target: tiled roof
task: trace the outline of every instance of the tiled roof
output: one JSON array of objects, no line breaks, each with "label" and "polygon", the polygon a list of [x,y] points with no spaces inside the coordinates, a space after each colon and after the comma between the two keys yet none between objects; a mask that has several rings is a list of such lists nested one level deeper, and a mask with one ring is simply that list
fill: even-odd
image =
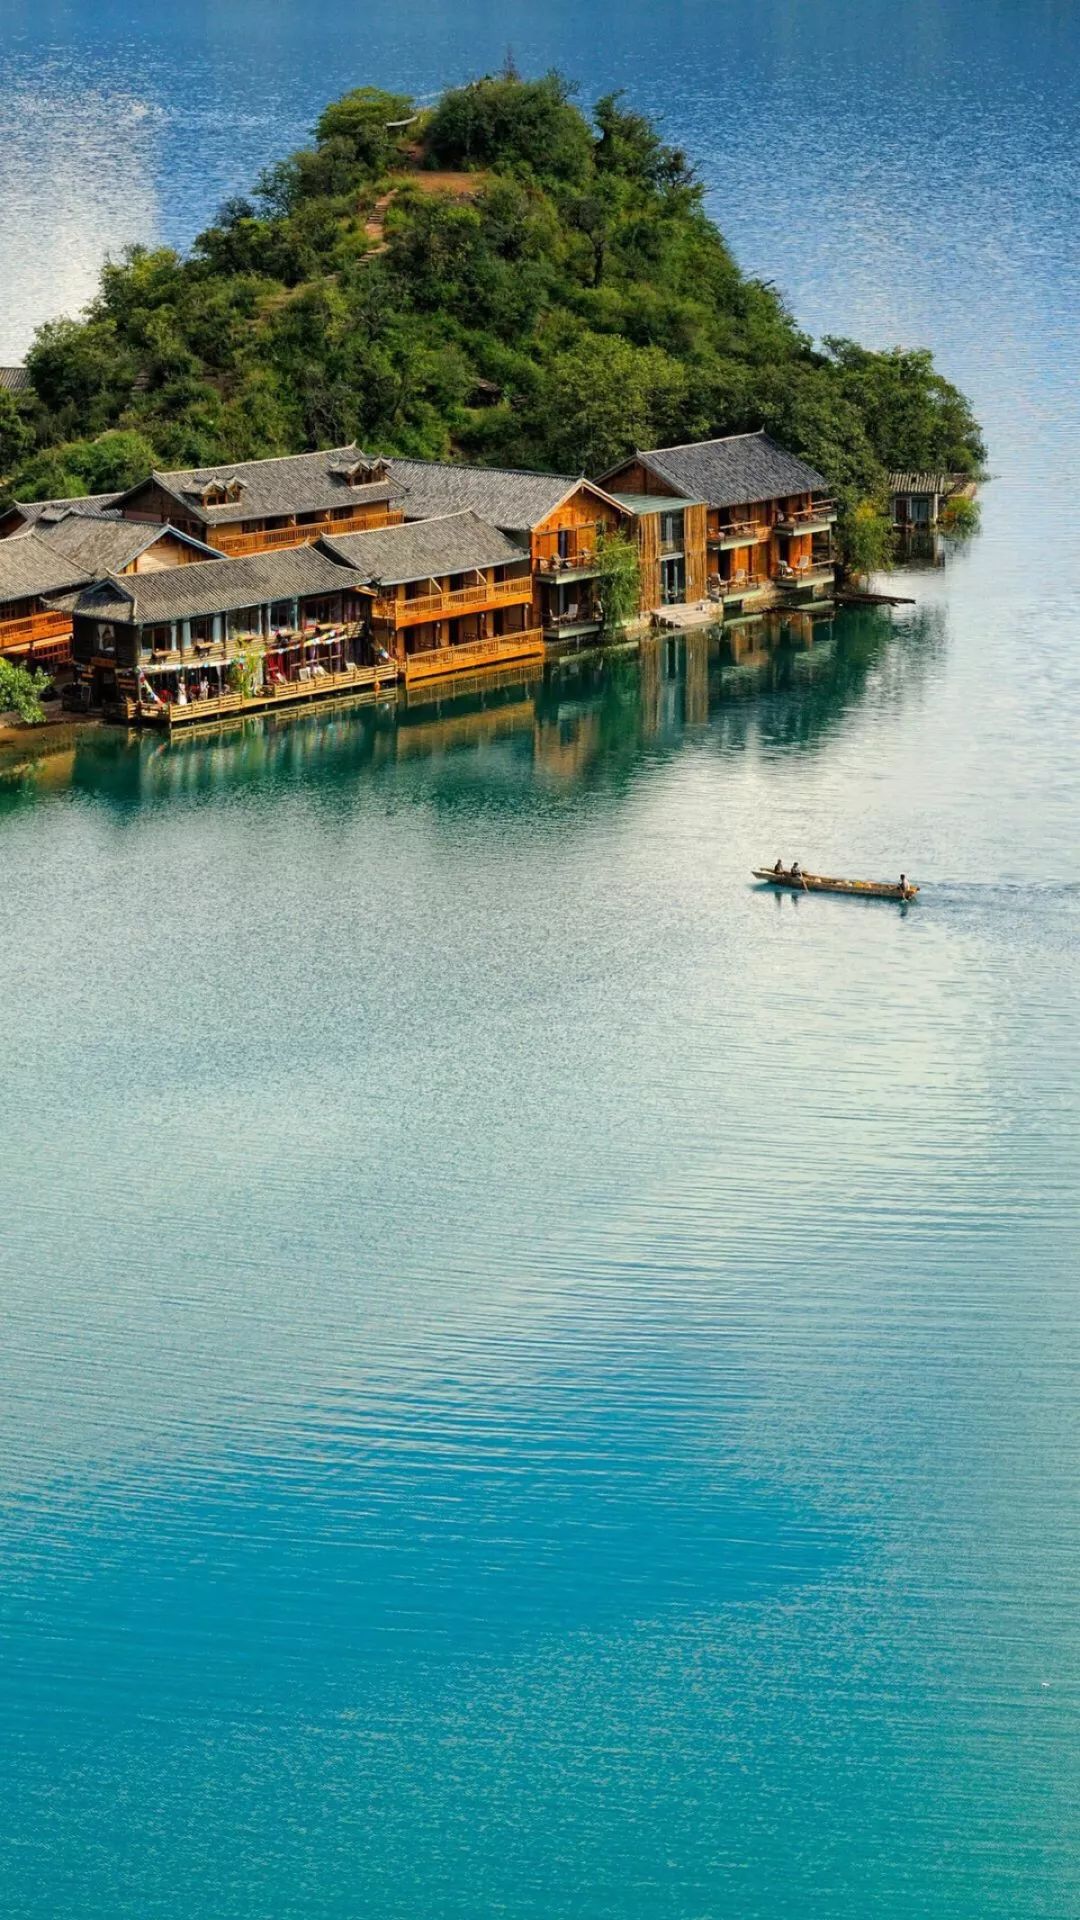
[{"label": "tiled roof", "polygon": [[43,539],[31,532],[24,532],[0,542],[0,603],[49,595],[85,583],[88,577],[86,569],[57,551]]},{"label": "tiled roof", "polygon": [[[157,471],[151,477],[184,511],[207,527],[244,520],[275,518],[294,514],[384,503],[392,498],[395,490],[387,479],[351,486],[346,475],[358,465],[373,460],[355,445],[313,453],[185,470]],[[238,498],[221,504],[205,505],[201,496],[210,485],[227,486],[234,482],[239,484]],[[145,480],[122,497],[127,503],[147,485]]]},{"label": "tiled roof", "polygon": [[72,497],[31,502],[15,501],[8,511],[18,513],[26,526],[35,526],[43,519],[59,519],[72,510],[77,510],[81,513],[105,513],[112,508],[119,495],[110,493],[93,496]]},{"label": "tiled roof", "polygon": [[827,489],[828,483],[819,472],[778,444],[762,431],[688,445],[637,452],[637,460],[683,495],[692,496],[718,508]]},{"label": "tiled roof", "polygon": [[940,471],[905,470],[888,473],[888,488],[891,493],[951,495],[955,492],[970,490],[975,491],[974,485],[969,476]]},{"label": "tiled roof", "polygon": [[471,509],[491,524],[509,532],[527,532],[544,520],[581,481],[581,477],[524,470],[509,470],[389,457],[393,480],[404,490],[403,510],[412,521]]},{"label": "tiled roof", "polygon": [[702,504],[700,500],[666,495],[635,493],[619,491],[610,496],[627,511],[637,516],[647,516],[655,514],[678,512]]},{"label": "tiled roof", "polygon": [[74,611],[128,624],[145,625],[235,611],[278,601],[332,593],[359,584],[349,571],[312,545],[231,559],[210,560],[123,578],[108,576],[88,587],[74,602]]},{"label": "tiled roof", "polygon": [[390,586],[528,560],[528,554],[509,540],[499,529],[480,518],[476,513],[468,510],[398,526],[323,539],[319,545],[338,556],[368,582]]},{"label": "tiled roof", "polygon": [[45,519],[38,522],[38,537],[55,550],[81,565],[86,575],[96,579],[108,574],[121,573],[141,555],[168,534],[208,558],[202,544],[171,527],[127,520],[113,515],[89,514],[73,511],[54,521]]},{"label": "tiled roof", "polygon": [[31,384],[29,372],[25,366],[0,366],[0,389],[12,392],[22,392],[30,390]]}]

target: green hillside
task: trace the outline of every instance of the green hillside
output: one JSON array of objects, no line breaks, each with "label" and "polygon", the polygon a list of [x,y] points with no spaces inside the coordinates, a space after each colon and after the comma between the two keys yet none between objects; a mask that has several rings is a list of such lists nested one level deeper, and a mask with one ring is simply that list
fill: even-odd
[{"label": "green hillside", "polygon": [[685,158],[616,95],[583,113],[558,75],[531,82],[507,72],[446,93],[436,108],[416,116],[409,98],[361,89],[326,107],[310,146],[266,171],[249,198],[230,201],[184,259],[169,250],[138,248],[103,269],[99,293],[83,317],[45,325],[30,354],[31,396],[0,395],[0,468],[5,492],[33,498],[125,485],[147,468],[255,457],[356,440],[369,449],[598,473],[631,448],[763,427],[825,471],[843,501],[848,541],[873,538],[873,515],[855,505],[879,497],[886,466],[977,469],[984,451],[970,407],[920,350],[872,354],[844,341],[816,345],[800,331],[774,287],[742,275],[703,206],[703,191]]}]

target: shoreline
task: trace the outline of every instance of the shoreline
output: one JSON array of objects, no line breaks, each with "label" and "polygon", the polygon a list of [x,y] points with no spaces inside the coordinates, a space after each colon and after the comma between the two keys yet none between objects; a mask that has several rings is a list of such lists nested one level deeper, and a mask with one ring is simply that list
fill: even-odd
[{"label": "shoreline", "polygon": [[76,739],[89,731],[103,732],[109,725],[100,715],[78,715],[58,712],[50,714],[42,724],[30,725],[14,719],[8,714],[0,715],[0,771],[9,771],[9,763],[18,756],[39,757],[41,751],[62,751],[74,744]]}]

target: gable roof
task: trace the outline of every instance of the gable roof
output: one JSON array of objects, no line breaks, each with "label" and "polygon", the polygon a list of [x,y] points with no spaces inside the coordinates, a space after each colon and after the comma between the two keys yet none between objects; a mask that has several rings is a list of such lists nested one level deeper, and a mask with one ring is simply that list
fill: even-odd
[{"label": "gable roof", "polygon": [[620,491],[612,494],[612,498],[628,512],[637,517],[674,513],[702,505],[700,498],[693,499],[679,496]]},{"label": "gable roof", "polygon": [[0,603],[49,595],[85,583],[88,577],[87,570],[66,556],[57,552],[43,539],[31,532],[23,532],[0,542]]},{"label": "gable roof", "polygon": [[[183,470],[157,471],[117,498],[122,511],[153,482],[170,496],[185,513],[207,527],[243,520],[274,518],[300,513],[327,511],[334,508],[387,503],[395,492],[388,478],[352,486],[347,475],[359,465],[374,464],[375,458],[354,445],[344,447],[305,454]],[[206,504],[202,496],[210,487],[234,488],[237,497],[215,504]]]},{"label": "gable roof", "polygon": [[326,535],[318,544],[329,554],[336,555],[367,583],[391,586],[526,560],[530,556],[494,526],[467,510],[383,529],[340,536]]},{"label": "gable roof", "polygon": [[31,384],[29,370],[23,365],[15,366],[0,366],[0,388],[12,392],[22,392],[30,390]]},{"label": "gable roof", "polygon": [[[781,446],[763,431],[636,453],[636,459],[681,495],[695,497],[717,508],[827,489],[828,482],[819,472]],[[628,463],[624,461],[610,472],[617,475]]]},{"label": "gable roof", "polygon": [[492,525],[509,532],[532,531],[583,483],[595,491],[601,491],[583,477],[529,470],[502,469],[388,456],[393,481],[404,491],[403,508],[409,520],[420,520],[470,509]]},{"label": "gable roof", "polygon": [[85,573],[93,578],[121,573],[167,534],[204,558],[218,557],[211,548],[168,524],[137,522],[110,515],[82,513],[74,510],[55,520],[43,519],[38,523],[37,536],[55,550],[82,566]]},{"label": "gable roof", "polygon": [[298,548],[231,559],[208,560],[123,578],[111,574],[87,586],[72,602],[73,612],[138,626],[230,612],[279,601],[337,592],[360,583],[344,567],[311,544]]},{"label": "gable roof", "polygon": [[952,495],[970,489],[973,496],[976,488],[971,476],[944,471],[905,470],[890,472],[887,477],[888,490],[893,493]]},{"label": "gable roof", "polygon": [[111,509],[119,496],[109,493],[92,496],[83,496],[44,500],[32,502],[14,501],[0,516],[0,524],[14,513],[19,515],[24,527],[35,527],[43,520],[61,518],[73,509],[83,513],[103,513]]}]

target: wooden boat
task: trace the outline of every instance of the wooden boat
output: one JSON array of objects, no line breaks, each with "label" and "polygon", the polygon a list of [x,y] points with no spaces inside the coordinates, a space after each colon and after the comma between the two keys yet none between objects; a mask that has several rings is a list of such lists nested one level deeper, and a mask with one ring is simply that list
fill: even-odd
[{"label": "wooden boat", "polygon": [[753,870],[754,877],[775,887],[798,892],[821,892],[860,897],[877,898],[900,902],[914,900],[920,889],[911,883],[902,888],[898,883],[875,882],[829,877],[806,873],[796,876],[786,869],[779,872],[772,868]]}]

